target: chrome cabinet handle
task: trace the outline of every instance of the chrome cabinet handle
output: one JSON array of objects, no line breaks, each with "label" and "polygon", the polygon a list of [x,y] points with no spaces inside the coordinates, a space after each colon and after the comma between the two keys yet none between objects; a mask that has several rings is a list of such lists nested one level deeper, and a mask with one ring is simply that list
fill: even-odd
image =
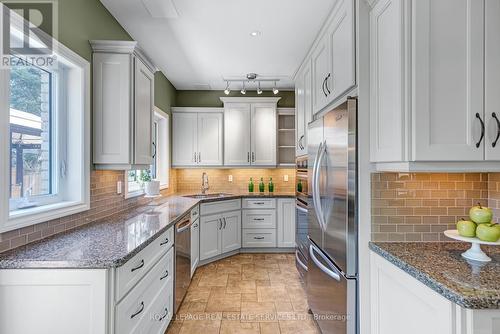
[{"label": "chrome cabinet handle", "polygon": [[301,206],[296,204],[296,209],[299,210],[299,211],[307,214],[308,212],[308,210],[302,207]]},{"label": "chrome cabinet handle", "polygon": [[259,240],[261,240],[265,238],[263,237],[254,237],[254,239]]},{"label": "chrome cabinet handle", "polygon": [[331,92],[328,87],[328,80],[331,76],[331,73],[329,73],[327,77],[325,79],[325,87],[328,93],[329,96],[331,93]]},{"label": "chrome cabinet handle", "polygon": [[497,116],[495,112],[494,113],[493,111],[492,116],[496,121],[497,127],[497,135],[495,139],[492,144],[492,147],[496,147],[498,141],[500,137],[500,121]]},{"label": "chrome cabinet handle", "polygon": [[250,162],[250,152],[247,152],[247,162]]},{"label": "chrome cabinet handle", "polygon": [[163,315],[158,319],[160,322],[164,319],[165,319],[168,314],[168,310],[167,308],[163,309],[165,310],[165,314]]},{"label": "chrome cabinet handle", "polygon": [[[316,249],[316,248],[311,242],[309,249],[310,256],[313,261],[319,268],[322,271],[330,277],[338,281],[340,281],[340,275],[336,272],[322,264],[316,257],[315,254],[319,254],[323,259],[323,260],[329,264],[330,264],[330,261],[322,254],[320,250]],[[333,265],[330,265],[331,268],[334,268]]]},{"label": "chrome cabinet handle", "polygon": [[197,155],[195,151],[194,154],[194,162],[197,163]]},{"label": "chrome cabinet handle", "polygon": [[254,202],[255,205],[263,205],[266,203],[262,202]]},{"label": "chrome cabinet handle", "polygon": [[169,276],[169,274],[168,270],[166,270],[165,275],[161,277],[160,276],[160,281],[164,279]]},{"label": "chrome cabinet handle", "polygon": [[222,219],[219,218],[218,221],[219,221],[219,225],[218,229],[221,230],[222,228]]},{"label": "chrome cabinet handle", "polygon": [[226,227],[227,221],[226,223],[226,219],[227,218],[223,217],[224,225],[223,229],[227,228]]},{"label": "chrome cabinet handle", "polygon": [[255,154],[256,153],[252,152],[252,162],[255,162]]},{"label": "chrome cabinet handle", "polygon": [[322,89],[325,96],[326,98],[327,96],[327,94],[325,90],[326,77],[325,77],[322,84]]},{"label": "chrome cabinet handle", "polygon": [[302,144],[303,140],[305,137],[306,136],[302,135],[299,140],[299,146],[302,150],[305,149],[304,145]]},{"label": "chrome cabinet handle", "polygon": [[257,221],[263,221],[266,219],[262,218],[255,218],[252,220]]},{"label": "chrome cabinet handle", "polygon": [[131,269],[131,272],[133,272],[140,269],[145,266],[144,260],[141,260],[140,266],[139,264],[137,267]]},{"label": "chrome cabinet handle", "polygon": [[154,152],[152,156],[153,160],[156,156],[157,152],[157,148],[155,143],[153,142],[152,141],[152,145],[154,149]]},{"label": "chrome cabinet handle", "polygon": [[198,152],[198,161],[200,164],[201,160],[201,152]]},{"label": "chrome cabinet handle", "polygon": [[161,246],[162,246],[169,243],[169,239],[167,238],[166,237],[165,241],[161,242],[160,245]]},{"label": "chrome cabinet handle", "polygon": [[141,313],[144,309],[144,302],[141,302],[141,307],[136,313],[132,314],[130,318],[132,319],[133,318]]},{"label": "chrome cabinet handle", "polygon": [[308,267],[301,261],[298,255],[298,250],[296,250],[295,254],[296,260],[300,267],[301,267],[306,271],[308,271]]},{"label": "chrome cabinet handle", "polygon": [[476,144],[476,147],[479,148],[483,139],[485,135],[485,125],[482,119],[481,118],[479,113],[476,113],[476,118],[480,121],[481,127],[481,136],[479,140]]}]

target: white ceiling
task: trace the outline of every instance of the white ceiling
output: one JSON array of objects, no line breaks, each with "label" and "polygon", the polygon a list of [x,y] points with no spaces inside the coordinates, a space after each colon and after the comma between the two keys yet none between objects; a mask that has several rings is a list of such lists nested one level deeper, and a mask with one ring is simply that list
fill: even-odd
[{"label": "white ceiling", "polygon": [[[281,89],[290,89],[294,87],[292,78],[306,54],[335,1],[326,0],[127,0],[100,0],[104,5],[139,44],[177,89],[225,89],[223,78],[243,77],[247,73],[254,72],[265,77],[277,77],[281,79],[277,86]],[[262,34],[257,37],[250,36],[251,31],[258,31]],[[269,83],[262,88],[269,88],[273,83]]]}]

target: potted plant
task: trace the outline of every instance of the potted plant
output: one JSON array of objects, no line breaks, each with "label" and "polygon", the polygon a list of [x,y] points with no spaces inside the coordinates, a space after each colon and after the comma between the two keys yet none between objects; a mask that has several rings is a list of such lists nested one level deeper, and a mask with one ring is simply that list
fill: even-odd
[{"label": "potted plant", "polygon": [[152,179],[150,170],[141,170],[139,179],[143,182],[144,186],[145,195],[148,196],[158,196],[160,193],[160,181]]}]

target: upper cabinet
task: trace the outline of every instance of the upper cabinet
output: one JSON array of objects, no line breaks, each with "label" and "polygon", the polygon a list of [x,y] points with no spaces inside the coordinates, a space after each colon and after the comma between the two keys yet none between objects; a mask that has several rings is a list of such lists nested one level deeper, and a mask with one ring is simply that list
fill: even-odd
[{"label": "upper cabinet", "polygon": [[307,61],[301,70],[296,76],[295,87],[296,113],[296,156],[299,156],[307,154],[307,128],[308,124],[312,119],[312,72],[311,61]]},{"label": "upper cabinet", "polygon": [[93,120],[94,138],[93,161],[97,169],[115,169],[119,170],[147,168],[153,161],[153,148],[152,133],[154,98],[154,77],[155,67],[137,46],[137,42],[121,41],[91,41],[93,52],[93,82],[94,97]]},{"label": "upper cabinet", "polygon": [[[500,4],[498,0],[475,1],[469,0],[378,0],[370,12],[371,86],[370,107],[371,121],[371,160],[378,163],[378,169],[405,170],[433,170],[432,162],[479,162],[500,160],[500,146],[495,141],[500,130],[500,124],[497,119],[500,108],[500,98],[497,90],[500,83]],[[442,20],[444,14],[448,19]]]},{"label": "upper cabinet", "polygon": [[214,108],[172,108],[173,112],[173,123],[172,127],[173,135],[173,140],[172,165],[175,167],[190,166],[221,166],[223,163],[223,116],[222,109]]},{"label": "upper cabinet", "polygon": [[220,99],[224,102],[224,166],[277,166],[277,126],[276,122],[277,118],[277,103],[280,98],[226,98],[224,97]]}]

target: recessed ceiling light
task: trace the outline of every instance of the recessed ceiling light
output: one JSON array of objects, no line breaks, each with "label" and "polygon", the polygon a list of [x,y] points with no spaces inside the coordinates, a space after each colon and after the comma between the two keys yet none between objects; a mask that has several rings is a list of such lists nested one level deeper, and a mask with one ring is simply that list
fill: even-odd
[{"label": "recessed ceiling light", "polygon": [[252,31],[250,34],[250,36],[255,37],[261,36],[262,34],[261,32],[256,30],[257,31]]}]

